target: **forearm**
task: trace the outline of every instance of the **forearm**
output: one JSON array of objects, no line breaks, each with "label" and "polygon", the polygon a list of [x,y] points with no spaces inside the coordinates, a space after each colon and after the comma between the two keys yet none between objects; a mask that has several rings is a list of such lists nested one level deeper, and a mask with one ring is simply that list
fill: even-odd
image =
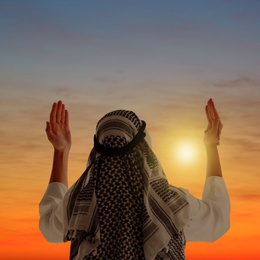
[{"label": "forearm", "polygon": [[216,145],[209,145],[211,146],[206,146],[207,159],[207,163],[206,176],[207,178],[211,176],[217,176],[222,177],[222,172],[220,162],[220,160],[217,147]]},{"label": "forearm", "polygon": [[55,182],[59,182],[62,183],[68,187],[68,159],[69,151],[60,151],[54,150],[53,163],[53,165],[50,179],[49,183]]}]

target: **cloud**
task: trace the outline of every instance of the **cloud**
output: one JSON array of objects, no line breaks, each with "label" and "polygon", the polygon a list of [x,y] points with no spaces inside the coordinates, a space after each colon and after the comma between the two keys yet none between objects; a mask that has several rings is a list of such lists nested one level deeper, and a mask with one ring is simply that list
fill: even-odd
[{"label": "cloud", "polygon": [[15,4],[5,3],[1,3],[0,6],[0,10],[3,11],[11,11],[15,10],[22,9],[23,5],[22,7],[21,3],[17,3],[17,1]]},{"label": "cloud", "polygon": [[81,45],[93,45],[97,44],[97,37],[93,35],[89,35],[82,33],[78,33],[65,28],[60,27],[56,24],[51,23],[46,21],[39,21],[36,17],[32,17],[26,21],[20,24],[17,24],[8,30],[13,34],[21,36],[24,38],[30,38],[38,42],[43,43],[61,43],[64,45],[70,45],[74,46]]},{"label": "cloud", "polygon": [[[31,45],[32,41],[36,42],[42,46],[48,44],[59,44],[59,46],[67,45],[75,47],[76,46],[88,46],[90,45],[95,46],[99,44],[103,45],[109,39],[114,41],[114,37],[105,36],[105,35],[99,32],[92,32],[87,30],[88,27],[84,27],[78,26],[77,30],[68,23],[68,17],[57,13],[56,14],[51,12],[45,13],[38,12],[37,15],[32,13],[27,13],[26,15],[14,17],[12,22],[8,21],[1,29],[6,35],[14,37],[15,40],[18,37],[26,40],[27,44]],[[20,41],[19,45],[23,44],[24,41]],[[74,26],[77,26],[75,23]],[[30,39],[30,42],[27,40]],[[83,22],[87,22],[87,20]],[[47,50],[48,48],[44,48]],[[55,51],[57,52],[57,48]]]},{"label": "cloud", "polygon": [[260,82],[257,81],[249,77],[238,77],[240,78],[228,80],[224,80],[214,83],[213,84],[214,87],[221,88],[236,88],[240,87],[244,88],[251,87],[259,86],[260,84]]},{"label": "cloud", "polygon": [[[39,222],[39,218],[12,218],[8,220],[11,222],[26,223],[37,223]],[[39,204],[36,205],[39,206]]]},{"label": "cloud", "polygon": [[253,212],[248,212],[244,213],[238,212],[239,213],[234,213],[233,212],[232,217],[234,217],[234,219],[245,220],[252,219],[255,214],[251,213]]},{"label": "cloud", "polygon": [[122,27],[123,28],[130,32],[147,36],[160,36],[164,35],[165,37],[163,38],[169,38],[167,37],[172,36],[177,33],[180,34],[187,33],[196,32],[200,31],[196,23],[188,22],[184,22],[178,21],[178,22],[170,24],[163,24],[155,23],[151,22],[151,23],[140,22],[126,23],[121,25]]},{"label": "cloud", "polygon": [[[191,40],[198,39],[203,36],[204,33],[213,35],[215,31],[214,25],[207,21],[207,27],[205,26],[205,22],[200,20],[192,21],[187,21],[181,19],[177,20],[163,23],[157,22],[141,22],[123,23],[117,26],[123,33],[127,32],[129,36],[132,35],[139,38],[152,39],[152,40],[160,43],[160,48],[164,43],[164,45],[168,43],[172,44],[172,42],[179,44],[189,45]],[[148,44],[152,46],[154,45]]]},{"label": "cloud", "polygon": [[238,199],[241,200],[257,201],[260,201],[260,194],[243,194],[239,196]]},{"label": "cloud", "polygon": [[111,83],[115,84],[113,83],[118,83],[119,81],[110,77],[106,76],[97,76],[99,77],[95,77],[94,80],[101,83],[107,83],[111,84]]},{"label": "cloud", "polygon": [[[260,152],[260,143],[257,139],[257,141],[253,138],[250,135],[248,138],[244,137],[245,138],[237,137],[224,137],[222,138],[224,143],[228,146],[231,147],[233,147],[233,150],[251,152]],[[244,156],[244,154],[242,155],[241,153],[241,156]]]},{"label": "cloud", "polygon": [[256,18],[258,19],[259,17],[259,10],[255,11],[254,10],[251,12],[245,12],[241,11],[241,12],[234,13],[230,15],[229,16],[230,19],[236,22],[244,23],[245,22],[250,21]]},{"label": "cloud", "polygon": [[69,99],[73,97],[73,96],[76,97],[72,94],[76,94],[74,93],[78,91],[74,91],[76,90],[68,87],[58,87],[56,88],[52,91],[56,94],[54,95],[60,95],[61,98],[65,98]]},{"label": "cloud", "polygon": [[250,13],[244,12],[241,12],[233,14],[230,16],[233,20],[240,22],[243,22],[248,20],[248,19],[252,18],[252,14]]}]

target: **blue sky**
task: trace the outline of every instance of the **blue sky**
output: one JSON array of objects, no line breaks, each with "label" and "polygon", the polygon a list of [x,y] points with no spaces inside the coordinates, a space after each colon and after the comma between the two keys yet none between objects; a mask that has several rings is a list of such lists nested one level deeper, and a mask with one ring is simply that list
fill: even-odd
[{"label": "blue sky", "polygon": [[218,76],[227,81],[240,79],[246,77],[257,78],[259,65],[259,17],[260,3],[255,1],[159,1],[117,1],[7,1],[1,4],[1,74],[1,80],[30,83],[39,81],[47,86],[67,82],[71,84],[76,77],[79,83],[83,84],[87,81],[119,80],[123,78],[129,82],[144,80],[153,81],[157,80],[189,77],[195,80],[213,80],[218,81]]}]

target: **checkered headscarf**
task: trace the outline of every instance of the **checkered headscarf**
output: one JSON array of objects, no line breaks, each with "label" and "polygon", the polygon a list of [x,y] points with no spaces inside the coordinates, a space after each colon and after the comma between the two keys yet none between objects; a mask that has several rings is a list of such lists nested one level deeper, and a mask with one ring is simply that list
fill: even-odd
[{"label": "checkered headscarf", "polygon": [[[100,230],[96,188],[99,180],[99,175],[101,171],[113,172],[115,163],[125,165],[128,160],[133,162],[129,169],[142,175],[142,181],[143,195],[140,203],[145,207],[145,215],[142,225],[143,247],[145,259],[164,259],[155,257],[170,243],[175,243],[173,238],[181,234],[185,224],[185,218],[180,218],[175,215],[182,210],[184,215],[188,213],[188,203],[183,191],[173,186],[169,185],[160,163],[151,149],[151,140],[148,132],[144,130],[146,136],[142,135],[135,146],[121,154],[111,155],[107,154],[103,155],[97,147],[92,149],[88,161],[86,170],[73,186],[70,189],[67,196],[67,212],[68,228],[65,232],[64,237],[64,242],[71,240],[71,254],[70,259],[74,259],[78,252],[79,245],[87,238],[91,244],[91,240],[100,240]],[[132,142],[144,127],[145,123],[140,120],[133,111],[117,110],[107,114],[98,121],[96,128],[96,133],[95,138],[97,143],[106,149],[111,150],[121,150]],[[112,167],[105,167],[102,163],[102,158],[108,158],[111,163]],[[175,244],[176,251],[184,249],[182,248],[178,249]]]}]

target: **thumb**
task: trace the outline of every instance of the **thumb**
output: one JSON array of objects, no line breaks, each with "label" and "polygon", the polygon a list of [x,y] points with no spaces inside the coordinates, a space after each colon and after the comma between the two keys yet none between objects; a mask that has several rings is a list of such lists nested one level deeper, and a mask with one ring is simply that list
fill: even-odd
[{"label": "thumb", "polygon": [[46,122],[46,127],[45,131],[48,133],[49,131],[50,133],[52,129],[51,126],[50,122]]},{"label": "thumb", "polygon": [[48,122],[46,122],[46,127],[45,131],[48,132],[50,129],[50,124],[49,126]]}]

